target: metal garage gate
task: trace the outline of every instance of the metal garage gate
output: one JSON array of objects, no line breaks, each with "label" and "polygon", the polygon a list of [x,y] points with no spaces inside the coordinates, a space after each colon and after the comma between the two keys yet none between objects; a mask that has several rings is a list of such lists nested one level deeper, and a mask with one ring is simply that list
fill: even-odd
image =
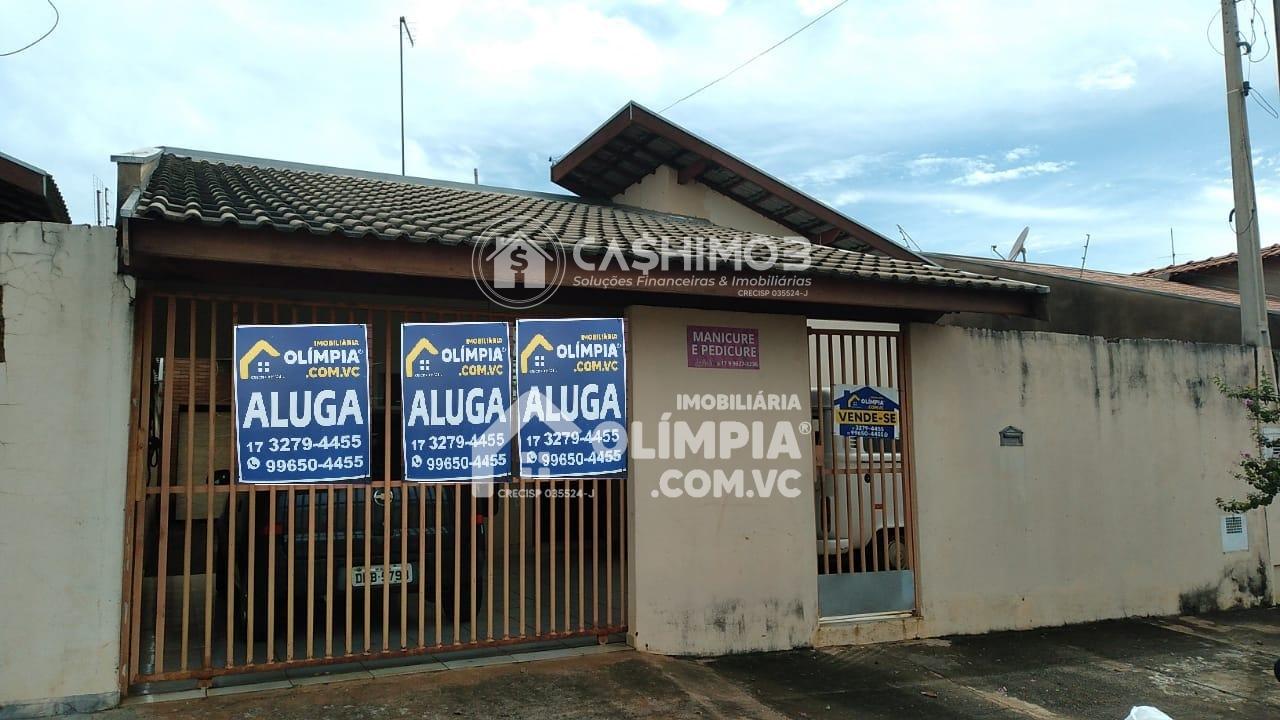
[{"label": "metal garage gate", "polygon": [[[456,650],[576,636],[606,636],[625,631],[625,485],[618,479],[518,479],[492,498],[475,497],[466,483],[426,484],[401,482],[398,326],[403,322],[513,319],[485,312],[449,312],[413,307],[151,292],[140,296],[137,305],[125,568],[121,687],[143,689],[158,681],[196,680],[205,685],[218,675]],[[235,324],[329,323],[367,323],[370,349],[372,477],[365,483],[298,485],[246,485],[237,483],[232,398],[232,329]]]},{"label": "metal garage gate", "polygon": [[[912,612],[916,607],[915,512],[911,432],[909,361],[906,339],[901,332],[815,328],[809,329],[811,395],[817,442],[815,449],[815,500],[820,616],[831,618],[886,612]],[[900,410],[894,439],[840,436],[833,421],[838,388],[869,386],[897,396]]]}]

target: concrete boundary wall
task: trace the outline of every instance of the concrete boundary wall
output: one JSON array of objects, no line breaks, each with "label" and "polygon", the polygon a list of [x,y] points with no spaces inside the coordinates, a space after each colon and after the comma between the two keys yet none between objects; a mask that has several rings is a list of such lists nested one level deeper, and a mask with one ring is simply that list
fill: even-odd
[{"label": "concrete boundary wall", "polygon": [[[1214,376],[1236,385],[1252,382],[1252,355],[1239,346],[1148,340],[1108,341],[1098,337],[910,325],[920,557],[921,617],[869,625],[823,628],[818,642],[835,643],[1039,627],[1127,616],[1163,615],[1260,604],[1269,600],[1273,580],[1267,551],[1266,522],[1260,510],[1247,514],[1248,551],[1223,552],[1222,517],[1214,498],[1243,495],[1246,486],[1232,475],[1240,453],[1252,447],[1246,411],[1215,389]],[[1025,432],[1023,447],[1000,447],[999,431],[1010,425]]]},{"label": "concrete boundary wall", "polygon": [[0,718],[92,711],[117,703],[124,504],[130,385],[132,282],[117,274],[115,229],[33,222],[0,224],[0,275],[4,323],[4,360],[0,364],[0,529],[0,609]]}]

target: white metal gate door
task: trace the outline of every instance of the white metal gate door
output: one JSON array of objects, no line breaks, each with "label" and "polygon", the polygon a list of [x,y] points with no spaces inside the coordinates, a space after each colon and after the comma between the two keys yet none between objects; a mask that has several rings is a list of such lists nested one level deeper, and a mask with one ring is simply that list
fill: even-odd
[{"label": "white metal gate door", "polygon": [[815,500],[820,616],[827,618],[915,610],[917,589],[913,467],[912,459],[909,362],[905,337],[901,332],[809,328],[811,403],[816,431],[815,462]]}]

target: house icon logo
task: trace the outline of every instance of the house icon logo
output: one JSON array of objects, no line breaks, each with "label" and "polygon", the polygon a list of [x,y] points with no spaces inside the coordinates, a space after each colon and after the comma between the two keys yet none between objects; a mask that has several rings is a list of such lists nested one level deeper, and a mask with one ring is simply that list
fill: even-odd
[{"label": "house icon logo", "polygon": [[564,247],[556,233],[536,218],[508,218],[493,224],[474,239],[471,267],[474,280],[490,301],[509,309],[529,309],[549,299],[563,280],[568,263]]},{"label": "house icon logo", "polygon": [[554,262],[554,258],[530,239],[525,233],[518,231],[511,236],[496,238],[485,260],[492,266],[494,288],[507,289],[521,287],[532,289],[541,289],[546,287],[546,275],[547,265]]},{"label": "house icon logo", "polygon": [[269,357],[279,358],[281,353],[265,340],[259,340],[239,359],[239,375],[242,380],[249,380],[251,375],[261,377],[271,372],[271,363]]}]

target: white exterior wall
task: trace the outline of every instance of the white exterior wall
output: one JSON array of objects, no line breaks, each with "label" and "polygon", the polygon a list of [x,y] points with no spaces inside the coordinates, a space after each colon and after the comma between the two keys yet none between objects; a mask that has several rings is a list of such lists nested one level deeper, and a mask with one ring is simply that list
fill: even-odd
[{"label": "white exterior wall", "polygon": [[[812,437],[797,433],[799,458],[754,459],[749,449],[736,450],[727,459],[639,457],[635,427],[639,424],[645,448],[657,449],[661,423],[685,422],[695,429],[704,421],[761,422],[770,432],[780,421],[797,427],[809,421],[807,335],[803,317],[642,307],[627,310],[632,434],[627,528],[629,640],[638,650],[673,655],[709,655],[808,646],[817,623]],[[663,473],[670,470],[743,471],[747,489],[754,488],[751,470],[793,470],[797,475],[788,485],[801,491],[797,497],[689,497],[654,496]],[[690,324],[753,328],[759,331],[760,368],[756,370],[698,369],[687,367],[686,328]],[[795,396],[798,407],[791,410],[677,410],[677,395],[720,394],[753,397],[757,393]]]},{"label": "white exterior wall", "polygon": [[[910,325],[922,618],[891,623],[889,628],[825,630],[820,643],[1030,628],[1129,616],[1164,615],[1265,602],[1270,584],[1265,522],[1259,510],[1248,514],[1249,550],[1224,554],[1216,498],[1242,495],[1246,486],[1232,476],[1241,452],[1252,449],[1246,411],[1215,389],[1213,376],[1241,385],[1252,381],[1252,355],[1237,346],[1142,340],[1114,342],[1076,335],[984,331],[914,324]],[[1023,447],[1000,447],[998,431],[1011,425],[1025,431]]]},{"label": "white exterior wall", "polygon": [[0,224],[0,281],[3,285],[5,362],[0,363],[0,574],[0,718],[97,708],[116,703],[128,414],[130,403],[131,313],[132,284],[117,274],[115,229],[33,223]]}]

